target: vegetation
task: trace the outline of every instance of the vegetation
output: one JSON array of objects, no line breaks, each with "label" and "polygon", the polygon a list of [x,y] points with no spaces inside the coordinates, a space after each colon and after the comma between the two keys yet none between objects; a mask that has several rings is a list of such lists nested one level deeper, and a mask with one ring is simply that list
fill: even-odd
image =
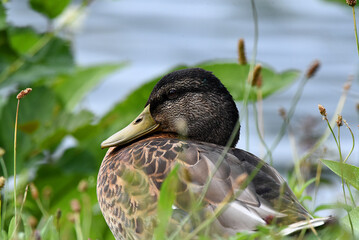
[{"label": "vegetation", "polygon": [[[0,239],[113,239],[98,207],[96,195],[96,178],[100,163],[105,153],[99,146],[101,141],[126,125],[140,112],[158,78],[151,80],[131,93],[122,101],[101,117],[82,107],[81,102],[87,94],[103,80],[105,76],[126,66],[123,62],[84,67],[75,64],[71,41],[60,36],[82,12],[90,2],[85,0],[56,28],[51,22],[62,13],[70,3],[69,0],[53,5],[55,1],[39,0],[29,0],[32,9],[44,15],[49,21],[48,31],[39,33],[31,27],[19,27],[9,24],[6,20],[6,5],[0,2],[0,89],[5,89],[0,95],[0,164],[1,212]],[[242,124],[248,124],[247,111],[251,106],[254,110],[258,135],[267,151],[266,160],[272,163],[271,153],[285,134],[291,136],[290,121],[306,82],[313,77],[319,66],[316,61],[305,74],[290,70],[279,73],[267,66],[256,64],[254,57],[249,65],[245,56],[243,40],[240,40],[239,62],[205,62],[192,67],[200,67],[211,71],[220,78],[232,94],[235,100],[242,103]],[[346,155],[342,152],[340,136],[344,123],[353,138],[353,150],[355,142],[353,131],[346,122],[337,116],[343,107],[348,89],[347,86],[340,100],[333,120],[329,120],[322,106],[320,112],[329,127],[307,153],[297,160],[288,182],[301,202],[315,201],[305,192],[309,185],[318,190],[325,178],[321,177],[322,163],[341,179],[344,202],[339,204],[318,206],[312,213],[327,209],[338,208],[346,210],[345,217],[338,219],[338,223],[305,236],[309,239],[342,238],[359,237],[359,209],[357,205],[359,189],[359,168],[347,163],[351,153]],[[272,146],[267,145],[263,137],[261,120],[262,116],[261,107],[262,100],[293,84],[295,80],[299,82],[297,91],[292,100],[290,109],[282,112],[283,121],[281,130]],[[174,196],[171,185],[176,177],[175,169],[163,185],[158,208],[159,216],[159,225],[155,232],[156,239],[164,238]],[[308,161],[330,135],[335,139],[339,161],[315,158],[312,162]],[[275,226],[262,227],[254,234],[242,233],[230,239],[251,239],[266,238],[281,239]],[[305,179],[300,169],[309,162],[316,169],[314,178]],[[19,90],[32,87],[32,91],[23,92],[18,96]],[[206,228],[211,221],[209,218],[201,227]],[[304,233],[292,238],[304,238]],[[172,71],[186,66],[176,66]]]}]

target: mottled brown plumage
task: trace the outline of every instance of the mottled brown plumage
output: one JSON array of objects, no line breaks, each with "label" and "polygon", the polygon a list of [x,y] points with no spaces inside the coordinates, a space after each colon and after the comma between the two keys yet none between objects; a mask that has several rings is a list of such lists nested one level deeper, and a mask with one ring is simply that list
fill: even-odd
[{"label": "mottled brown plumage", "polygon": [[[226,150],[225,146],[238,120],[238,112],[230,94],[214,75],[201,69],[187,69],[168,74],[156,85],[149,98],[146,109],[125,129],[103,142],[102,147],[110,147],[102,163],[99,173],[97,191],[100,207],[108,225],[116,239],[150,239],[157,222],[156,211],[160,188],[167,175],[177,163],[180,167],[178,173],[179,183],[177,187],[175,205],[182,211],[193,211],[193,202],[199,198],[209,177],[213,175],[203,200],[202,210],[198,211],[200,220],[213,213],[223,201],[231,201],[213,224],[210,234],[231,235],[239,231],[253,231],[260,225],[265,225],[275,219],[278,224],[290,224],[299,221],[312,219],[309,213],[303,208],[278,172],[255,156],[245,151],[233,147],[238,139],[239,132],[230,148]],[[240,176],[249,176],[257,169],[257,174],[244,190],[237,181]],[[133,129],[140,130],[140,134],[133,134]],[[217,170],[216,164],[224,158]],[[150,125],[141,126],[149,121]]]}]

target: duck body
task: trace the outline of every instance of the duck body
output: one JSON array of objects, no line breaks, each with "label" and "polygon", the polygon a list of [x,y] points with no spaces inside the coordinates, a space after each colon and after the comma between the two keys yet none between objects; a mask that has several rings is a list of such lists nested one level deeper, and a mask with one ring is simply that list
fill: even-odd
[{"label": "duck body", "polygon": [[[214,75],[202,69],[185,69],[166,75],[155,87],[150,96],[145,109],[131,124],[102,143],[102,147],[110,147],[101,165],[98,176],[97,193],[99,204],[105,219],[116,239],[150,239],[157,224],[157,203],[161,186],[167,175],[175,166],[179,165],[175,205],[184,212],[193,212],[193,203],[203,195],[202,206],[200,213],[200,222],[210,215],[224,202],[229,202],[212,224],[211,232],[218,235],[232,235],[241,231],[254,231],[259,226],[274,222],[287,225],[301,221],[312,221],[312,217],[299,202],[284,180],[276,170],[252,154],[234,147],[239,137],[239,132],[235,135],[233,143],[228,142],[238,122],[238,111],[229,93]],[[237,182],[241,178],[249,181]]]}]

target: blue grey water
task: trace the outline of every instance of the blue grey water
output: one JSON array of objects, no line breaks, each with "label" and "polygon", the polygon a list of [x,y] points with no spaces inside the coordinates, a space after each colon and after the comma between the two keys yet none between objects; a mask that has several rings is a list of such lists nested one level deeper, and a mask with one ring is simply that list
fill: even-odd
[{"label": "blue grey water", "polygon": [[[175,1],[163,0],[122,0],[114,1],[104,0],[93,2],[87,10],[81,26],[73,36],[75,57],[78,64],[87,65],[108,62],[128,61],[130,65],[110,76],[83,101],[82,107],[89,108],[99,115],[103,114],[134,89],[146,81],[165,72],[178,64],[190,65],[214,59],[237,60],[237,42],[239,38],[245,38],[248,58],[253,54],[254,24],[250,0],[179,0]],[[257,61],[272,67],[278,72],[296,68],[304,73],[312,61],[317,58],[321,63],[320,71],[307,84],[294,116],[292,127],[295,134],[301,135],[304,130],[309,128],[309,133],[322,133],[326,126],[321,120],[318,110],[319,103],[325,106],[330,116],[334,114],[335,109],[343,90],[343,86],[350,75],[354,75],[354,82],[342,114],[348,121],[358,139],[358,114],[355,107],[359,100],[358,81],[358,56],[355,43],[351,8],[344,5],[338,5],[319,0],[288,1],[282,0],[255,0],[258,12],[259,34]],[[297,83],[288,89],[267,99],[263,102],[266,142],[271,143],[278,131],[282,122],[277,110],[282,107],[288,109],[298,85]],[[25,1],[13,0],[8,5],[9,20],[19,26],[31,25],[43,31],[47,25],[43,17],[29,10]],[[283,171],[294,163],[289,138],[285,136],[274,152],[274,164]],[[263,155],[263,149],[260,145],[253,123],[249,132],[250,139],[249,150],[258,155]],[[336,199],[332,192],[324,188],[319,193],[318,202],[325,202],[329,199]],[[343,145],[346,153],[352,144],[350,134],[343,134]],[[358,165],[359,153],[357,146],[350,161]],[[246,148],[244,137],[246,131],[242,126],[242,141],[237,145],[241,148]],[[335,150],[335,146],[332,141],[328,141],[327,148]],[[298,147],[299,156],[304,153],[302,148]],[[335,151],[330,158],[337,159]]]}]

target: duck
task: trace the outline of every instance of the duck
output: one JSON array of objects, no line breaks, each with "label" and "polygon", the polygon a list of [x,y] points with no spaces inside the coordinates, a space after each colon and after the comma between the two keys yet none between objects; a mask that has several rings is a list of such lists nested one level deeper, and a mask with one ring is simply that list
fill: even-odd
[{"label": "duck", "polygon": [[[243,231],[255,231],[261,226],[274,223],[288,227],[280,233],[286,236],[300,229],[316,227],[325,224],[329,218],[314,218],[301,204],[282,176],[271,166],[249,152],[235,147],[240,136],[239,112],[229,91],[213,73],[200,68],[188,68],[168,73],[155,85],[142,112],[130,124],[101,143],[101,148],[109,148],[100,166],[97,182],[97,196],[101,211],[115,239],[151,239],[158,223],[157,214],[157,205],[162,184],[170,172],[177,166],[178,183],[175,189],[176,195],[173,208],[186,215],[199,211],[197,219],[187,230],[191,231],[208,217],[216,215],[210,226],[210,233],[214,236],[230,236]],[[193,203],[201,199],[200,211],[194,210]]]}]

